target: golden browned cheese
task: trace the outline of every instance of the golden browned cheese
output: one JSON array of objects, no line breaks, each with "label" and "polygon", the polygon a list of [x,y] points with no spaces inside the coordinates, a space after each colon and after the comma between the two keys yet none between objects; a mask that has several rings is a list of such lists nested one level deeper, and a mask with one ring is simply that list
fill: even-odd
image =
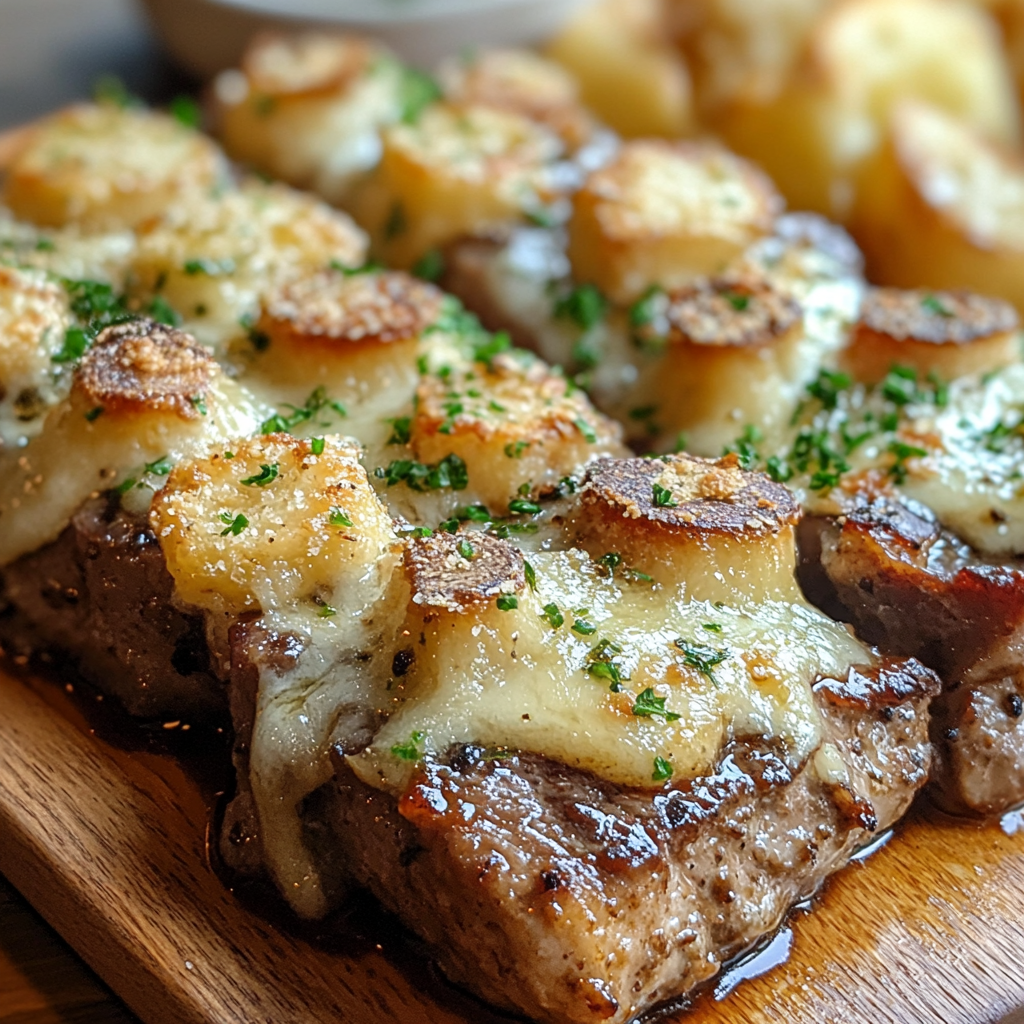
[{"label": "golden browned cheese", "polygon": [[553,372],[538,360],[499,354],[489,365],[478,363],[469,369],[424,377],[417,391],[410,441],[417,460],[433,464],[453,453],[465,462],[473,494],[498,513],[519,493],[534,496],[554,488],[562,477],[574,475],[591,460],[603,455],[624,454],[619,426],[595,410],[582,392],[572,389],[564,376]]},{"label": "golden browned cheese", "polygon": [[80,104],[60,112],[41,122],[27,137],[27,143],[9,167],[0,198],[20,218],[44,226],[80,225],[91,230],[113,230],[134,226],[178,203],[188,203],[214,187],[226,174],[225,162],[216,145],[209,139],[165,114],[132,107]]},{"label": "golden browned cheese", "polygon": [[742,470],[735,454],[715,461],[679,454],[656,459],[602,460],[587,475],[581,496],[581,508],[571,529],[576,540],[596,557],[609,550],[618,552],[629,565],[666,585],[683,586],[690,600],[732,602],[795,598],[795,526],[802,513],[792,493],[763,475]]},{"label": "golden browned cheese", "polygon": [[401,272],[386,271],[345,274],[337,271],[325,271],[290,282],[275,290],[265,300],[258,326],[274,344],[290,346],[323,346],[334,350],[369,345],[392,344],[417,338],[440,314],[443,295],[437,288]]},{"label": "golden browned cheese", "polygon": [[1010,303],[964,291],[901,290],[890,288],[875,288],[868,291],[849,344],[842,354],[843,365],[857,379],[870,384],[881,382],[894,365],[915,369],[921,377],[933,376],[946,381],[969,375],[989,373],[1020,362],[1019,318]]},{"label": "golden browned cheese", "polygon": [[206,455],[177,465],[154,501],[149,521],[162,547],[180,599],[189,604],[221,613],[308,607],[314,615],[337,606],[347,580],[360,577],[393,541],[390,518],[376,496],[359,461],[360,448],[349,439],[327,436],[318,455],[310,442],[279,433],[220,445]]},{"label": "golden browned cheese", "polygon": [[662,4],[657,0],[602,0],[583,6],[545,46],[544,53],[570,71],[578,81],[583,101],[601,120],[626,138],[657,136],[675,138],[692,133],[695,127],[690,78],[686,63],[671,42],[662,17]]},{"label": "golden browned cheese", "polygon": [[639,141],[625,144],[610,163],[591,174],[574,198],[569,231],[568,254],[576,281],[593,283],[615,302],[630,303],[653,285],[671,289],[689,283],[699,276],[720,273],[753,242],[769,233],[783,205],[770,181],[752,165],[713,144]]},{"label": "golden browned cheese", "polygon": [[550,167],[563,153],[563,142],[546,127],[516,112],[484,106],[461,106],[439,103],[425,109],[414,124],[398,124],[384,131],[382,161],[351,206],[355,218],[370,232],[375,251],[388,265],[409,269],[425,254],[462,235],[482,232],[512,223],[521,222],[527,212],[540,208],[557,194]]},{"label": "golden browned cheese", "polygon": [[183,331],[149,320],[136,320],[106,328],[82,358],[73,386],[73,393],[88,406],[101,408],[105,415],[132,415],[146,411],[172,411],[182,418],[193,419],[199,417],[212,381],[219,369],[209,352]]},{"label": "golden browned cheese", "polygon": [[298,187],[311,188],[332,202],[344,201],[355,178],[373,166],[380,154],[379,129],[399,119],[401,108],[401,67],[383,48],[360,36],[302,32],[291,35],[262,33],[247,48],[240,70],[224,72],[214,83],[213,94],[226,150],[235,158]]},{"label": "golden browned cheese", "polygon": [[546,125],[563,139],[570,148],[576,149],[588,140],[595,127],[593,115],[581,104],[579,85],[572,75],[559,65],[527,50],[482,50],[468,58],[451,59],[441,70],[440,78],[447,100],[456,105],[482,105],[515,112]]},{"label": "golden browned cheese", "polygon": [[864,252],[870,278],[877,283],[905,287],[970,288],[1011,301],[1020,312],[1024,307],[1024,162],[1016,152],[996,145],[965,122],[934,106],[905,102],[894,113],[886,142],[864,170],[860,194],[851,219],[851,229]]},{"label": "golden browned cheese", "polygon": [[758,161],[773,178],[793,208],[814,210],[845,222],[854,203],[863,166],[878,149],[895,106],[910,97],[930,102],[990,137],[1012,143],[1020,137],[1020,118],[1014,87],[1001,50],[997,28],[982,8],[955,0],[848,0],[836,4],[817,20],[782,90],[770,96],[737,101],[715,118],[715,128],[736,151]]}]

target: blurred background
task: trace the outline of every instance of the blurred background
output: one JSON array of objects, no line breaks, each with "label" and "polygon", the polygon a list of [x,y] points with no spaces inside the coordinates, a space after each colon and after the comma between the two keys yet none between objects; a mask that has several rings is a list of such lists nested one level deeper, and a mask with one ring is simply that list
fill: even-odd
[{"label": "blurred background", "polygon": [[175,70],[154,39],[141,12],[131,0],[0,0],[0,129],[31,119],[69,101],[90,95],[94,81],[103,74],[117,74],[133,92],[154,99],[173,94],[189,83]]}]

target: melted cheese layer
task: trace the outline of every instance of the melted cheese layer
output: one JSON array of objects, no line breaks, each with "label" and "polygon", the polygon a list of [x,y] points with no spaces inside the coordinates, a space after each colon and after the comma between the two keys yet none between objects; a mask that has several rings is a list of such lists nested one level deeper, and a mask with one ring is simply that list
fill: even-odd
[{"label": "melted cheese layer", "polygon": [[[820,722],[810,687],[819,676],[843,676],[854,663],[870,663],[872,655],[847,630],[802,603],[764,602],[748,610],[688,601],[642,583],[619,586],[597,574],[594,563],[578,551],[531,554],[538,588],[519,595],[517,609],[502,612],[491,605],[475,615],[427,614],[419,627],[409,624],[414,667],[398,687],[394,712],[369,749],[349,760],[367,784],[399,791],[411,767],[392,751],[420,735],[423,751],[442,756],[454,745],[466,743],[536,752],[629,786],[654,786],[654,758],[665,758],[677,777],[691,777],[712,767],[723,744],[735,736],[761,736],[779,739],[795,764],[807,757],[820,743]],[[672,716],[636,713],[652,700],[642,696],[649,688]],[[566,622],[554,629],[543,607],[556,604]],[[614,674],[596,664],[613,665],[622,684],[618,693],[609,688]],[[579,620],[597,629],[586,635],[572,624]]]}]

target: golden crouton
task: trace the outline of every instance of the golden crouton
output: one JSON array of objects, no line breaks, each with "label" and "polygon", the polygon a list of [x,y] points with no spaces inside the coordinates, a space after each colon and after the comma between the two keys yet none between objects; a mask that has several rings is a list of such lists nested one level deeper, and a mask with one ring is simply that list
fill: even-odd
[{"label": "golden crouton", "polygon": [[334,203],[344,201],[355,178],[373,166],[380,155],[379,130],[400,119],[403,68],[380,48],[359,37],[318,33],[302,33],[292,36],[261,34],[249,45],[240,70],[225,72],[213,83],[224,146],[233,158],[298,187],[309,188]]},{"label": "golden crouton", "polygon": [[314,452],[314,442],[276,433],[211,450],[206,456],[176,465],[154,501],[149,521],[161,545],[180,600],[197,607],[236,613],[256,609],[267,611],[305,601],[329,618],[338,603],[333,593],[351,580],[361,578],[394,541],[390,517],[378,500],[359,461],[360,447],[348,439],[329,435]]},{"label": "golden crouton", "polygon": [[916,103],[905,103],[895,112],[888,140],[863,173],[861,189],[850,226],[866,256],[869,278],[878,283],[905,287],[968,288],[1004,298],[1024,311],[1024,161],[1015,153],[1004,151],[958,120],[937,109]]},{"label": "golden crouton", "polygon": [[851,0],[837,5],[818,21],[786,88],[765,102],[743,101],[716,120],[716,127],[737,151],[758,161],[773,178],[793,208],[811,209],[845,221],[855,199],[859,170],[878,148],[884,136],[890,113],[901,99],[914,98],[930,102],[995,139],[1010,142],[1020,137],[1019,111],[1012,82],[1001,53],[996,27],[982,9],[953,0]]},{"label": "golden crouton", "polygon": [[658,0],[601,0],[586,6],[546,45],[544,53],[572,73],[579,83],[583,101],[602,121],[627,138],[650,136],[677,137],[692,132],[694,125],[690,79],[685,62],[672,44],[662,17]]},{"label": "golden crouton", "polygon": [[20,218],[44,226],[79,225],[90,230],[112,230],[134,226],[176,204],[207,192],[226,175],[225,163],[217,147],[209,139],[167,115],[134,107],[80,104],[44,119],[27,137],[27,144],[10,165],[0,198]]},{"label": "golden crouton", "polygon": [[568,252],[576,281],[593,283],[614,301],[628,304],[653,285],[671,288],[687,284],[699,276],[721,272],[754,241],[770,232],[782,204],[770,181],[750,164],[713,144],[637,141],[626,144],[609,164],[592,173],[576,196],[570,223]]},{"label": "golden crouton", "polygon": [[526,213],[537,210],[556,195],[549,168],[564,150],[560,139],[550,130],[520,114],[484,106],[466,107],[439,104],[426,108],[415,123],[398,124],[385,131],[382,161],[351,207],[356,219],[370,232],[376,253],[389,265],[409,269],[427,253],[464,234],[470,234],[521,221]]},{"label": "golden crouton", "polygon": [[416,459],[430,465],[454,453],[464,462],[473,496],[498,514],[505,514],[509,501],[524,493],[534,497],[555,487],[562,478],[577,474],[588,462],[601,455],[623,453],[618,426],[594,410],[582,392],[571,390],[567,380],[534,359],[525,364],[513,356],[499,355],[488,365],[479,362],[471,369],[424,376],[417,393],[409,440]]},{"label": "golden crouton", "polygon": [[964,291],[951,292],[922,290],[902,291],[890,288],[873,288],[867,294],[848,346],[842,354],[843,365],[856,379],[872,385],[881,382],[895,365],[915,369],[920,377],[932,376],[944,381],[996,371],[1020,361],[1019,319],[1014,308],[1006,302]]}]

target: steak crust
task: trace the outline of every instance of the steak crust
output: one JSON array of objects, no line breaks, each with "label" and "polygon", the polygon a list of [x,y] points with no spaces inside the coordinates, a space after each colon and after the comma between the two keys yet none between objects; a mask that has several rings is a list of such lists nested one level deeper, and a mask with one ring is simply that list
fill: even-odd
[{"label": "steak crust", "polygon": [[171,603],[174,586],[158,542],[142,517],[134,517],[122,510],[116,497],[102,495],[85,502],[56,541],[0,570],[0,639],[12,649],[27,654],[35,650],[58,651],[72,657],[83,677],[121,702],[130,714],[142,717],[186,717],[225,713],[227,709],[226,687],[212,673],[202,617],[181,612]]},{"label": "steak crust", "polygon": [[[851,671],[845,680],[819,680],[814,693],[825,722],[823,745],[805,764],[788,766],[783,752],[760,738],[742,738],[723,751],[714,774],[651,791],[619,786],[538,755],[492,754],[473,746],[452,750],[443,761],[423,761],[400,798],[365,785],[347,766],[352,743],[337,743],[332,754],[336,776],[302,808],[305,832],[351,883],[367,888],[427,943],[448,976],[491,1002],[546,1022],[623,1022],[661,1002],[687,993],[718,972],[721,964],[778,927],[792,905],[811,894],[875,832],[889,827],[903,814],[928,774],[927,705],[939,686],[933,673],[911,660]],[[228,814],[220,849],[234,867],[252,871],[259,864],[259,821],[247,792],[248,743],[259,668],[292,657],[294,638],[276,636],[256,620],[234,630],[232,702],[238,739],[239,795]]]},{"label": "steak crust", "polygon": [[941,806],[955,813],[995,814],[1024,800],[1024,568],[989,564],[939,526],[931,513],[919,505],[882,498],[851,511],[844,518],[809,517],[799,526],[800,581],[808,597],[831,616],[851,623],[861,638],[892,655],[914,657],[940,673],[944,692],[933,702],[931,732],[937,757],[930,791]]},{"label": "steak crust", "polygon": [[816,757],[794,770],[761,738],[740,740],[724,751],[714,774],[653,793],[619,787],[535,755],[489,759],[481,749],[463,748],[447,764],[425,763],[400,799],[369,788],[352,774],[339,752],[335,758],[337,785],[325,813],[350,874],[430,944],[447,975],[488,1000],[546,1022],[624,1022],[656,1004],[687,993],[717,973],[723,963],[778,927],[792,906],[812,893],[876,831],[890,826],[903,814],[928,772],[927,703],[938,683],[924,667],[911,663],[819,683],[816,699],[826,721],[826,740],[838,751],[848,782],[823,778]]}]

